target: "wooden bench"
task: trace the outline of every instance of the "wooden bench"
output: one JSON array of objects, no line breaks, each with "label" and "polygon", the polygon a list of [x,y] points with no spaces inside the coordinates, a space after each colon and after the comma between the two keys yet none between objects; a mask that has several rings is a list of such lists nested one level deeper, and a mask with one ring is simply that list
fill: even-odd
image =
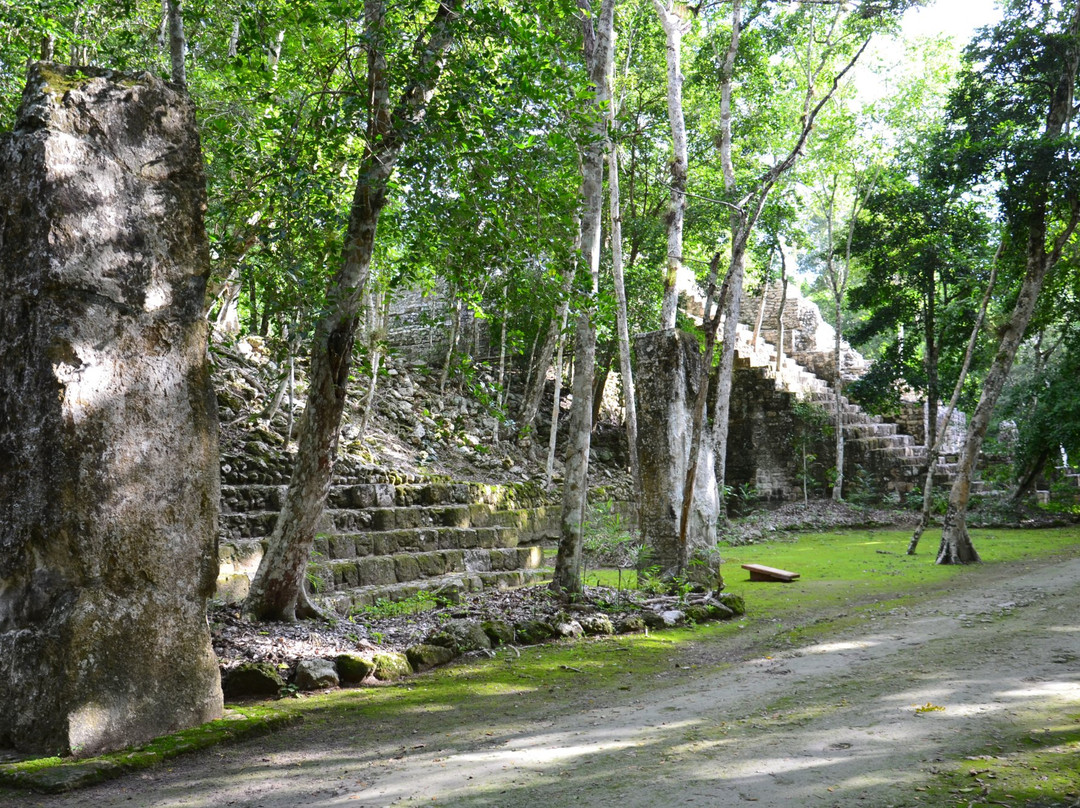
[{"label": "wooden bench", "polygon": [[742,567],[750,572],[750,581],[770,581],[791,582],[800,577],[799,573],[792,572],[780,569],[757,564],[741,564]]}]

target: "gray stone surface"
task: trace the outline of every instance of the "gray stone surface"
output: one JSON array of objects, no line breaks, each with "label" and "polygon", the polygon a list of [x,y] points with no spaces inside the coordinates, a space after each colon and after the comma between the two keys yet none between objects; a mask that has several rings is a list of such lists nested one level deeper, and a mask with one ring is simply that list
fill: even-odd
[{"label": "gray stone surface", "polygon": [[36,65],[31,68],[14,132],[0,136],[0,744],[31,751],[89,754],[120,747],[221,716],[223,695],[204,613],[217,571],[215,537],[219,498],[217,415],[207,365],[204,293],[209,261],[204,225],[205,183],[193,106],[188,97],[151,76]]},{"label": "gray stone surface", "polygon": [[277,696],[286,683],[270,663],[245,663],[224,673],[222,685],[224,693],[230,698],[272,697]]},{"label": "gray stone surface", "polygon": [[478,650],[489,650],[492,646],[491,640],[481,624],[471,620],[452,620],[439,630],[433,633],[426,639],[427,643],[454,649],[457,653],[462,654]]},{"label": "gray stone surface", "polygon": [[329,688],[336,688],[339,684],[339,678],[334,662],[319,658],[301,660],[298,664],[293,682],[299,690],[308,691]]},{"label": "gray stone surface", "polygon": [[[677,571],[680,555],[679,524],[692,432],[692,412],[697,389],[697,374],[703,360],[695,338],[689,334],[671,329],[637,335],[635,339],[637,362],[635,369],[638,411],[638,450],[643,490],[640,510],[642,537],[652,553],[650,564],[660,565],[662,575],[669,576]],[[695,497],[687,533],[688,559],[698,551],[710,551],[717,544],[716,523],[719,510],[713,454],[710,441],[704,441],[695,483]]]},{"label": "gray stone surface", "polygon": [[457,652],[453,649],[438,645],[426,644],[416,644],[406,649],[405,654],[414,671],[421,672],[447,663],[458,657]]}]

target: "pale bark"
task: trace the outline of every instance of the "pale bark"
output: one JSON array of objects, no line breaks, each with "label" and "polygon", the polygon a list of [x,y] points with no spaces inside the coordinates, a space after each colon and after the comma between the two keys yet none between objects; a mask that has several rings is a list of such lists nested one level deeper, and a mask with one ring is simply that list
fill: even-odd
[{"label": "pale bark", "polygon": [[389,303],[389,294],[372,293],[368,297],[368,302],[365,313],[370,369],[368,389],[366,393],[359,426],[360,436],[365,435],[373,406],[383,354],[383,344],[386,334]]},{"label": "pale bark", "polygon": [[169,41],[170,49],[171,81],[179,86],[186,87],[186,79],[185,60],[187,47],[182,15],[181,0],[168,0]]},{"label": "pale bark", "polygon": [[559,421],[561,412],[561,402],[564,349],[564,334],[566,329],[568,317],[568,307],[565,301],[560,305],[559,320],[560,325],[557,341],[557,352],[554,368],[554,391],[550,425],[549,430],[547,459],[545,474],[545,489],[550,488],[553,479]]},{"label": "pale bark", "polygon": [[[995,406],[1002,390],[1033,312],[1047,273],[1058,261],[1066,244],[1077,228],[1080,205],[1075,197],[1070,199],[1071,217],[1058,232],[1049,251],[1047,245],[1050,215],[1050,160],[1044,160],[1038,174],[1032,178],[1026,252],[1026,270],[1012,314],[1002,331],[998,349],[984,383],[980,399],[969,425],[958,475],[953,485],[943,525],[941,542],[936,563],[941,564],[979,562],[980,558],[971,541],[966,524],[966,515],[975,465]],[[1080,46],[1076,43],[1080,30],[1080,5],[1078,3],[1069,27],[1070,41],[1059,81],[1051,97],[1042,138],[1045,152],[1059,147],[1055,143],[1067,129],[1073,108],[1075,79],[1080,62]]]},{"label": "pale bark", "polygon": [[640,472],[637,448],[637,418],[634,382],[630,349],[627,304],[623,269],[619,177],[619,165],[617,143],[611,142],[609,146],[609,190],[611,229],[612,268],[616,302],[619,361],[625,411],[626,430],[629,447],[630,470],[635,492],[635,502],[641,501]]},{"label": "pale bark", "polygon": [[682,38],[690,29],[690,24],[678,15],[674,0],[653,0],[653,4],[664,30],[666,39],[667,87],[667,104],[672,135],[673,155],[670,164],[670,203],[666,214],[667,234],[667,258],[661,314],[661,329],[675,328],[678,299],[677,280],[682,265],[683,243],[683,229],[688,171],[688,149],[682,99],[681,46]]},{"label": "pale bark", "polygon": [[233,19],[233,27],[230,36],[227,55],[231,58],[237,57],[238,47],[240,32],[241,21],[239,15]]},{"label": "pale bark", "polygon": [[582,549],[587,500],[587,484],[592,423],[592,387],[595,361],[596,333],[592,319],[598,287],[602,210],[604,144],[607,133],[606,110],[611,98],[609,80],[613,43],[613,21],[615,0],[603,0],[595,25],[586,0],[581,0],[586,12],[584,19],[586,60],[593,89],[591,136],[583,162],[583,211],[581,233],[582,260],[589,272],[590,286],[582,297],[576,332],[572,410],[567,444],[560,539],[552,585],[553,590],[573,594],[582,592]]},{"label": "pale bark", "polygon": [[717,252],[711,262],[702,324],[705,334],[705,348],[701,375],[691,421],[691,437],[679,524],[679,553],[677,573],[683,575],[689,562],[688,543],[688,528],[693,505],[696,479],[705,429],[705,412],[708,395],[709,372],[712,362],[716,335],[725,301],[730,288],[729,284],[730,278],[726,277],[718,295],[716,287],[718,269],[721,256]]},{"label": "pale bark", "polygon": [[[462,316],[462,303],[460,299],[456,299],[453,309],[453,318],[450,335],[439,381],[439,394],[443,393],[449,377],[450,370],[456,354],[456,347],[459,340],[459,333]],[[456,298],[455,291],[451,287],[451,296]]]},{"label": "pale bark", "polygon": [[961,369],[943,420],[941,428],[937,433],[933,445],[928,449],[927,472],[924,481],[922,505],[919,524],[913,534],[907,549],[907,555],[914,555],[922,535],[929,524],[931,518],[933,479],[933,472],[953,414],[956,407],[973,358],[979,334],[981,330],[996,281],[998,265],[1003,246],[1001,243],[995,256],[990,278],[968,343]]},{"label": "pale bark", "polygon": [[369,113],[366,146],[351,207],[342,263],[331,280],[325,315],[317,325],[311,351],[308,398],[299,427],[297,456],[285,500],[245,605],[248,611],[264,619],[292,620],[317,613],[303,589],[304,574],[331,481],[360,307],[368,278],[379,216],[387,201],[388,184],[405,140],[424,116],[453,40],[450,23],[459,13],[464,0],[445,0],[413,48],[413,81],[405,88],[396,104],[390,98],[388,68],[380,40],[384,35],[385,3],[381,0],[366,0],[365,25],[368,36],[368,89]]},{"label": "pale bark", "polygon": [[[779,373],[782,367],[784,352],[783,346],[784,330],[784,311],[786,304],[787,278],[786,271],[786,259],[782,244],[780,250],[781,269],[780,276],[780,297],[777,315],[777,325],[776,356],[775,369]],[[805,497],[805,482],[804,484],[804,499]]]},{"label": "pale bark", "polygon": [[[769,195],[781,177],[794,167],[813,129],[817,116],[838,88],[842,79],[853,67],[870,43],[868,38],[834,77],[829,89],[815,105],[814,78],[825,67],[825,59],[812,73],[805,100],[800,132],[791,151],[759,178],[753,191],[745,197],[743,206],[735,209],[732,215],[732,243],[728,279],[730,285],[729,302],[725,312],[724,331],[715,405],[713,438],[715,447],[717,485],[723,514],[726,480],[726,459],[735,341],[743,291],[745,257],[748,241],[759,218]],[[726,190],[734,197],[735,179],[731,153],[732,141],[730,107],[734,61],[741,25],[739,2],[733,2],[732,41],[721,74],[721,158]],[[834,31],[844,10],[837,7],[833,23]]]}]

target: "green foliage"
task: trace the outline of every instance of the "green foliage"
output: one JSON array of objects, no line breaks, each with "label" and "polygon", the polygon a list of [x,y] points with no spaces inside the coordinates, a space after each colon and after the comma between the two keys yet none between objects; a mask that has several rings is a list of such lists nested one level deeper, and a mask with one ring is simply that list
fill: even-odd
[{"label": "green foliage", "polygon": [[628,569],[636,566],[641,545],[640,540],[628,531],[620,515],[613,507],[613,502],[608,502],[590,506],[583,534],[583,549],[588,561],[588,566],[597,567],[601,566]]},{"label": "green foliage", "polygon": [[424,611],[440,608],[450,605],[456,601],[437,592],[422,590],[411,596],[400,600],[392,600],[385,598],[379,598],[374,605],[355,607],[349,611],[349,621],[377,620],[383,618],[414,614]]}]

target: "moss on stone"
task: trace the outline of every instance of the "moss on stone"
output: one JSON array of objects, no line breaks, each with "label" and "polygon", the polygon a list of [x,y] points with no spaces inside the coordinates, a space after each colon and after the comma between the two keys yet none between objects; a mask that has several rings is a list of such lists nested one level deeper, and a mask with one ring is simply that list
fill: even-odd
[{"label": "moss on stone", "polygon": [[229,709],[224,718],[156,739],[146,744],[98,757],[76,760],[68,758],[50,757],[0,765],[0,784],[48,793],[60,793],[107,780],[124,773],[149,768],[184,753],[227,742],[263,735],[301,721],[302,715],[284,712],[261,704]]}]

